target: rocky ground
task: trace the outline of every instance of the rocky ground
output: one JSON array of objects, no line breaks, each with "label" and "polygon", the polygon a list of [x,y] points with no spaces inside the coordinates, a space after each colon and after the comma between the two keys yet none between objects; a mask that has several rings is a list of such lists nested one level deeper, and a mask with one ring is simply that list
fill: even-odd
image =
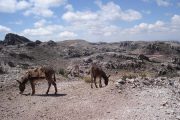
[{"label": "rocky ground", "polygon": [[[79,120],[151,120],[180,120],[180,43],[171,41],[160,42],[158,41],[150,42],[136,41],[138,42],[129,41],[114,43],[90,43],[83,40],[71,40],[59,42],[47,41],[49,42],[42,42],[38,40],[33,42],[26,38],[25,37],[12,34],[8,34],[3,42],[0,42],[0,115],[0,120],[29,120],[33,119],[37,120],[42,119]],[[58,91],[57,95],[53,94],[54,90],[52,86],[49,96],[44,95],[47,88],[47,82],[39,81],[36,86],[36,96],[30,96],[31,89],[28,83],[26,89],[23,95],[20,96],[17,82],[27,69],[42,65],[48,65],[53,67],[56,71]],[[109,85],[107,87],[90,89],[88,71],[92,63],[95,63],[102,67],[107,74],[111,74]],[[76,77],[76,72],[70,75],[68,70],[73,68],[74,65],[79,65],[80,69],[80,77]]]},{"label": "rocky ground", "polygon": [[101,88],[97,88],[91,89],[90,85],[81,80],[67,81],[60,81],[58,78],[58,94],[54,96],[54,88],[51,88],[50,95],[46,96],[44,94],[47,88],[47,83],[41,82],[36,86],[36,96],[30,96],[31,89],[29,85],[22,96],[19,93],[18,86],[16,85],[2,89],[0,93],[1,98],[0,101],[0,109],[1,113],[0,116],[1,120],[22,120],[20,119],[33,120],[46,119],[81,120],[87,119],[88,120],[136,120],[134,119],[141,120],[180,120],[180,106],[179,91],[173,91],[176,87],[180,88],[180,78],[176,78],[173,86],[169,85],[164,85],[160,86],[156,85],[141,85],[134,87],[132,83],[126,83],[121,86],[123,88],[117,88],[117,83],[112,80],[116,79],[119,76],[114,76],[108,86]]}]

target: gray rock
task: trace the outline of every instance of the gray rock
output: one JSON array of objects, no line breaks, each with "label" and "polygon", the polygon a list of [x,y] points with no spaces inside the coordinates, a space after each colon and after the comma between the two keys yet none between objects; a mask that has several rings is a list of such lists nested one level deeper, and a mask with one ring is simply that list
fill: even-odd
[{"label": "gray rock", "polygon": [[30,40],[23,36],[20,36],[16,34],[10,33],[8,33],[8,35],[7,33],[3,42],[5,45],[14,45],[26,43],[31,42]]}]

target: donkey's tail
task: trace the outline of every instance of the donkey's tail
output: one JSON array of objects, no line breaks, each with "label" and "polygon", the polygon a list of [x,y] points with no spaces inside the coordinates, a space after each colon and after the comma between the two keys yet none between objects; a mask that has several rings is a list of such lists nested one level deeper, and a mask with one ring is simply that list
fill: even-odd
[{"label": "donkey's tail", "polygon": [[54,81],[56,82],[55,72],[54,75]]}]

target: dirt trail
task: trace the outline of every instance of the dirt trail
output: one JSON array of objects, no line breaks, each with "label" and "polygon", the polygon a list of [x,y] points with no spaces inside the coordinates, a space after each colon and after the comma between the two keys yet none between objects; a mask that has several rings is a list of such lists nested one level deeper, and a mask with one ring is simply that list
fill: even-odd
[{"label": "dirt trail", "polygon": [[[143,90],[137,89],[127,89],[122,91],[122,93],[118,93],[118,90],[114,87],[114,83],[111,82],[107,87],[91,89],[89,84],[82,81],[73,81],[69,82],[57,82],[58,90],[59,95],[55,96],[51,94],[49,96],[45,96],[44,94],[47,88],[47,84],[43,83],[36,86],[36,96],[24,95],[19,95],[18,92],[19,92],[17,87],[13,87],[4,91],[0,92],[1,99],[0,100],[0,120],[38,120],[42,119],[44,120],[48,119],[55,120],[172,120],[173,116],[172,109],[166,105],[162,105],[163,102],[169,102],[171,96],[171,92],[166,88],[143,88]],[[29,93],[31,89],[29,85],[24,93]],[[53,93],[55,88],[51,87],[50,93]]]}]

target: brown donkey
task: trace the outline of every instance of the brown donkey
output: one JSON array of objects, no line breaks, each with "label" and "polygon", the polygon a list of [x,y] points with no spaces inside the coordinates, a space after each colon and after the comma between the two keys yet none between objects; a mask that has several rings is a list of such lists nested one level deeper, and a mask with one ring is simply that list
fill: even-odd
[{"label": "brown donkey", "polygon": [[93,88],[93,81],[94,83],[96,88],[97,88],[96,79],[98,76],[99,78],[99,87],[101,88],[102,87],[101,78],[105,79],[104,80],[104,83],[107,87],[110,75],[108,77],[106,74],[101,68],[94,64],[93,63],[90,70],[91,78],[91,88]]},{"label": "brown donkey", "polygon": [[[17,80],[17,81],[19,84],[20,95],[21,94],[24,92],[25,88],[25,84],[29,81],[31,85],[32,90],[32,94],[30,95],[34,95],[35,93],[35,84],[34,82],[43,78],[47,78],[46,79],[48,82],[48,88],[46,93],[47,95],[51,86],[52,83],[55,89],[55,94],[57,94],[57,87],[55,81],[56,83],[55,72],[53,69],[54,68],[48,67],[38,67],[40,68],[30,69],[29,69],[21,79],[21,81]],[[54,75],[54,79],[52,78]]]}]

